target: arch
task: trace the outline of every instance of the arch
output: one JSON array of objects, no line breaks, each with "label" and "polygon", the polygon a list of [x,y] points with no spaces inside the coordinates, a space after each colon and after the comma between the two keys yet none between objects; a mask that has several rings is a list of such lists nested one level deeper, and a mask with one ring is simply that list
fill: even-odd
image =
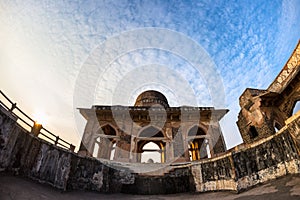
[{"label": "arch", "polygon": [[98,129],[97,133],[102,132],[106,135],[117,135],[117,131],[116,128],[111,125],[111,124],[108,123],[103,125]]},{"label": "arch", "polygon": [[164,132],[157,127],[156,127],[152,125],[144,127],[140,130],[140,131],[138,135],[140,137],[149,137],[147,138],[154,137],[165,137],[165,136]]},{"label": "arch", "polygon": [[290,117],[295,114],[300,110],[300,108],[298,107],[300,107],[299,103],[300,99],[300,92],[296,92],[291,98],[290,97],[286,103],[286,115],[287,113],[288,117]]},{"label": "arch", "polygon": [[292,115],[295,115],[299,110],[300,112],[300,100],[298,100],[294,102],[292,109]]},{"label": "arch", "polygon": [[146,143],[142,148],[141,162],[154,163],[160,163],[162,162],[161,153],[161,149],[159,145],[155,143],[150,141],[151,142]]},{"label": "arch", "polygon": [[[204,137],[200,138],[194,138],[190,139],[188,143],[188,147],[190,159],[192,161],[203,159],[208,157],[208,149],[207,151],[208,140]],[[205,136],[206,134],[206,132],[198,125],[194,125],[188,132],[188,137]]]},{"label": "arch", "polygon": [[193,127],[189,129],[188,132],[188,136],[194,136],[199,135],[197,136],[202,135],[206,135],[207,130],[199,124],[193,126],[191,126]]},{"label": "arch", "polygon": [[191,162],[192,161],[199,160],[207,158],[211,156],[211,155],[212,154],[208,153],[209,149],[208,144],[206,140],[207,139],[202,138],[201,139],[197,139],[190,141],[189,140],[188,148]]},{"label": "arch", "polygon": [[[116,141],[117,142],[116,138],[112,137],[112,138],[108,136],[111,136],[117,136],[117,132],[115,128],[110,124],[109,123],[104,125],[103,125],[99,128],[97,132],[98,134],[97,140],[95,140],[94,147],[94,155],[97,148],[98,150],[98,152],[96,157],[99,158],[113,160],[115,156]],[[109,137],[104,137],[104,135],[105,135]],[[100,141],[96,141],[99,139],[100,139]],[[98,148],[97,147],[98,144]]]},{"label": "arch", "polygon": [[148,151],[147,149],[143,149],[145,148],[143,147],[149,143],[153,143],[159,147],[160,157],[161,157],[160,161],[161,163],[165,162],[166,158],[165,148],[166,144],[167,143],[163,141],[164,137],[164,133],[159,129],[153,126],[146,126],[148,127],[144,127],[139,133],[139,140],[137,143],[136,149],[137,155],[137,160],[138,162],[142,162],[142,157],[144,153]]}]

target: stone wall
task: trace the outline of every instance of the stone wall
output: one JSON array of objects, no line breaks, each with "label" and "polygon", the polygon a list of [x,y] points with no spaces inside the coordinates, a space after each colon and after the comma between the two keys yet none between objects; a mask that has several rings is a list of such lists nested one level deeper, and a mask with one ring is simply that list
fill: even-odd
[{"label": "stone wall", "polygon": [[90,190],[108,193],[121,192],[139,194],[162,194],[184,192],[200,192],[226,190],[241,191],[263,182],[288,174],[300,173],[300,162],[299,158],[300,140],[300,113],[289,119],[286,126],[274,135],[249,145],[239,146],[217,157],[194,162],[174,165],[169,163],[159,165],[166,165],[165,172],[158,175],[154,173],[148,175],[144,173],[139,173],[130,168],[130,163],[118,163],[113,167],[106,164],[104,160],[99,160],[88,157],[81,157],[74,153],[58,147],[32,135],[17,124],[15,119],[17,118],[0,106],[0,169],[6,173],[13,173],[17,175],[21,175],[63,190]]},{"label": "stone wall", "polygon": [[190,183],[190,171],[188,167],[181,167],[183,168],[178,168],[171,171],[171,172],[167,173],[162,176],[154,176],[140,175],[136,174],[135,177],[135,183],[131,184],[124,185],[121,191],[121,192],[125,193],[138,194],[167,194],[185,192],[193,191],[193,188],[191,188]]},{"label": "stone wall", "polygon": [[296,174],[300,173],[300,161],[299,157],[300,141],[300,111],[298,114],[292,117],[291,121],[276,134],[267,138],[258,141],[249,145],[243,145],[227,152],[225,155],[212,159],[192,164],[191,167],[191,172],[195,187],[195,191],[199,192],[225,190],[234,190],[238,192],[249,188],[261,183],[289,174]]},{"label": "stone wall", "polygon": [[21,175],[50,185],[56,188],[64,190],[71,189],[80,189],[93,190],[103,192],[120,192],[120,185],[125,184],[132,183],[134,177],[131,173],[128,177],[128,170],[111,168],[105,165],[98,160],[90,158],[86,158],[80,157],[74,153],[56,146],[32,135],[21,127],[16,122],[16,117],[13,116],[7,111],[0,106],[0,167],[1,171],[13,173],[17,175]]}]

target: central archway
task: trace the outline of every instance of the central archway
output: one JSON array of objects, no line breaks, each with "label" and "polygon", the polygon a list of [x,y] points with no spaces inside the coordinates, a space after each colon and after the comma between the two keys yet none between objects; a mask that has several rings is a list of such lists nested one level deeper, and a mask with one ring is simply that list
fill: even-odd
[{"label": "central archway", "polygon": [[152,161],[148,159],[152,159],[154,162],[163,163],[166,161],[166,152],[165,148],[166,144],[163,140],[164,140],[164,135],[162,131],[152,126],[149,127],[144,129],[139,135],[137,145],[137,162],[145,162]]},{"label": "central archway", "polygon": [[157,144],[153,142],[147,142],[142,148],[141,162],[144,163],[162,163],[161,153],[161,149],[158,144]]}]

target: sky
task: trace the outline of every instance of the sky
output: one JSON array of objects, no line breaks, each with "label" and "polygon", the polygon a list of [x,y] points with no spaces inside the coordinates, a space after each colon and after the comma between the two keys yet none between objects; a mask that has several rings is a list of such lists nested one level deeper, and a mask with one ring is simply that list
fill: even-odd
[{"label": "sky", "polygon": [[78,147],[84,129],[85,121],[80,115],[77,108],[89,108],[93,105],[133,105],[136,97],[144,90],[155,89],[165,94],[171,106],[189,105],[194,106],[211,106],[231,110],[221,121],[221,125],[227,147],[230,148],[242,142],[236,124],[239,109],[238,98],[246,88],[266,89],[280,71],[293,51],[300,37],[300,0],[234,1],[230,0],[180,1],[128,1],[124,0],[98,1],[49,1],[0,0],[0,39],[1,43],[0,54],[0,88],[7,95],[24,111],[35,118],[43,117],[45,127]]}]

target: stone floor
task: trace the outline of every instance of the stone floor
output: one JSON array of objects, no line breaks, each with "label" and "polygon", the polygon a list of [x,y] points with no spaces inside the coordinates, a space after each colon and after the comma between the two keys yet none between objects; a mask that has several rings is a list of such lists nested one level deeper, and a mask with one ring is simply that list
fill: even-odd
[{"label": "stone floor", "polygon": [[166,195],[138,195],[116,194],[102,194],[94,192],[75,191],[63,192],[46,185],[40,184],[25,178],[17,177],[5,174],[0,174],[0,200],[64,200],[66,199],[79,200],[108,199],[123,199],[146,200],[181,199],[217,199],[228,200],[232,199],[239,200],[245,200],[249,199],[254,200],[266,200],[270,199],[275,200],[279,200],[283,199],[288,200],[300,200],[300,175],[289,176],[278,179],[244,192],[240,194],[236,194],[231,192],[222,192],[196,193],[190,193]]}]

